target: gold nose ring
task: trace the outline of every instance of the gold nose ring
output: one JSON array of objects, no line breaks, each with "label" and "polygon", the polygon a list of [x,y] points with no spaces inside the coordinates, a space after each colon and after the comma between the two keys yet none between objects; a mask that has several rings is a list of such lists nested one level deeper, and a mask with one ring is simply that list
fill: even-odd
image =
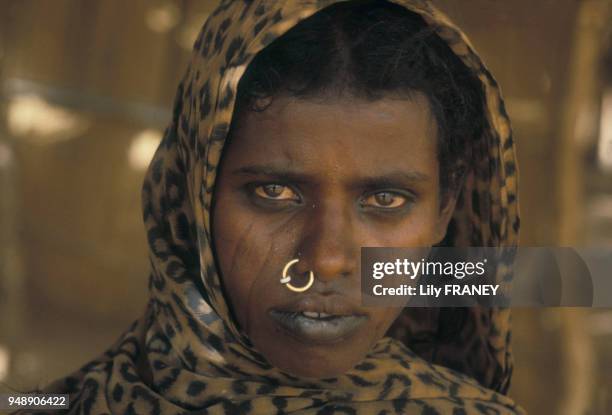
[{"label": "gold nose ring", "polygon": [[296,287],[290,283],[291,277],[288,272],[292,265],[300,261],[296,258],[288,262],[285,266],[282,273],[282,277],[280,280],[281,284],[285,284],[289,290],[296,292],[303,292],[307,290],[311,287],[314,282],[314,274],[312,270],[309,271],[309,280],[307,284],[302,287]]}]

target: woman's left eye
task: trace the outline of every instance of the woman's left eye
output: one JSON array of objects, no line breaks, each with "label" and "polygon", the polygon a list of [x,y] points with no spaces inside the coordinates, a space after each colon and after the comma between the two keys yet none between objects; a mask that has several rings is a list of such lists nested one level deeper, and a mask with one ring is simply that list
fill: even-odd
[{"label": "woman's left eye", "polygon": [[403,207],[408,201],[407,196],[395,192],[387,191],[382,191],[371,194],[364,198],[362,205],[369,207],[373,207],[387,209],[393,209]]},{"label": "woman's left eye", "polygon": [[272,183],[272,184],[259,185],[254,188],[254,193],[259,197],[270,200],[281,201],[300,201],[299,195],[288,186],[285,185]]}]

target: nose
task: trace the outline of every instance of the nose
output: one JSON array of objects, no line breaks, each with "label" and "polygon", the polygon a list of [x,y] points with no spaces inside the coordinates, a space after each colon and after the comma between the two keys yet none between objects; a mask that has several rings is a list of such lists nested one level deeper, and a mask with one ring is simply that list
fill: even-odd
[{"label": "nose", "polygon": [[317,281],[324,282],[330,282],[337,278],[350,276],[355,272],[358,258],[356,254],[359,250],[354,239],[355,231],[353,227],[354,223],[351,213],[350,208],[341,203],[328,203],[324,205],[319,204],[311,208],[304,225],[302,234],[298,249],[298,256],[301,261],[297,264],[302,271],[313,270]]}]

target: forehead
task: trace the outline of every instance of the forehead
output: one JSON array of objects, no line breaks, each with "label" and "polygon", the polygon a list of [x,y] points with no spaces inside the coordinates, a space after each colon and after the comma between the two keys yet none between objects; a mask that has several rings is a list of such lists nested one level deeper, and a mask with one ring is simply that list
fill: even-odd
[{"label": "forehead", "polygon": [[227,156],[235,162],[244,163],[260,161],[312,168],[324,168],[330,165],[369,169],[377,165],[399,167],[431,164],[436,162],[436,128],[427,99],[422,95],[416,94],[410,99],[399,99],[385,98],[374,101],[346,98],[328,100],[318,99],[301,99],[286,97],[275,98],[265,110],[259,112],[245,111],[236,122]]}]

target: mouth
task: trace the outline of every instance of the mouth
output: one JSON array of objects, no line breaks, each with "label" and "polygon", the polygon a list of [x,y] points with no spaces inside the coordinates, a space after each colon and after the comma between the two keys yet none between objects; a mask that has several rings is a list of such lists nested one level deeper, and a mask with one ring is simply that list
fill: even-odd
[{"label": "mouth", "polygon": [[302,343],[313,344],[323,344],[336,343],[347,337],[361,327],[369,319],[366,315],[353,309],[343,300],[320,297],[304,297],[297,303],[286,307],[271,309],[269,315],[284,331]]}]

